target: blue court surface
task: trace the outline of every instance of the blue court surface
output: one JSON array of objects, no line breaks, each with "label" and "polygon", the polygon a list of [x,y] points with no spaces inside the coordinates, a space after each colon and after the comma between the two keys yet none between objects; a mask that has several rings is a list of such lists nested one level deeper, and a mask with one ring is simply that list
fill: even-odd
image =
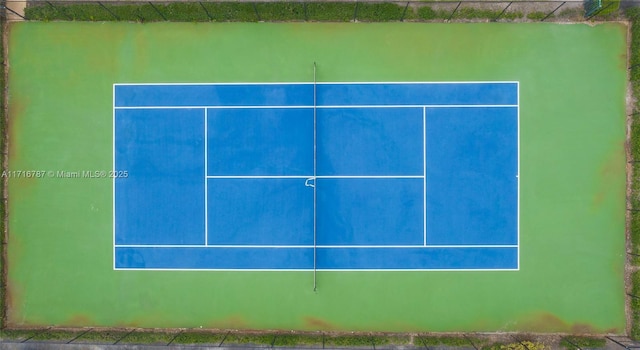
[{"label": "blue court surface", "polygon": [[518,82],[466,82],[462,83],[315,83],[219,84],[114,84],[114,171],[127,171],[128,176],[114,179],[114,269],[262,270],[519,270],[519,130]]}]

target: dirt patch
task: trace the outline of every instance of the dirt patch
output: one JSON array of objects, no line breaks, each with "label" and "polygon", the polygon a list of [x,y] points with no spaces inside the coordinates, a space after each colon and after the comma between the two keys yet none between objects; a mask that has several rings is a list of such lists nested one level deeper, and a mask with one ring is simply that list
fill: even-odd
[{"label": "dirt patch", "polygon": [[560,332],[577,335],[590,335],[597,336],[603,334],[620,334],[624,330],[613,328],[604,330],[586,323],[568,323],[556,316],[550,313],[539,313],[529,318],[522,322],[522,329],[525,329],[531,332],[544,333]]},{"label": "dirt patch", "polygon": [[562,331],[570,331],[570,326],[565,322],[556,316],[550,313],[540,313],[530,318],[524,322],[522,328],[526,329],[533,332],[541,332]]},{"label": "dirt patch", "polygon": [[65,326],[78,327],[85,327],[89,325],[95,324],[95,322],[92,318],[87,315],[83,314],[75,314],[63,322],[64,327]]},{"label": "dirt patch", "polygon": [[[588,324],[577,323],[571,326],[571,334],[576,334],[580,335],[587,334],[596,334],[597,330],[590,325]],[[612,332],[608,332],[606,333],[610,333]]]},{"label": "dirt patch", "polygon": [[304,318],[305,324],[307,326],[310,328],[322,330],[332,330],[337,329],[337,327],[330,323],[324,320],[317,318],[308,316]]},{"label": "dirt patch", "polygon": [[14,161],[20,158],[20,153],[15,144],[11,144],[9,148],[8,141],[17,139],[20,128],[20,116],[24,115],[25,106],[29,103],[16,98],[11,99],[11,108],[9,108],[9,101],[8,94],[5,94],[6,114],[5,120],[7,129],[7,135],[5,141],[7,145],[8,158]]},{"label": "dirt patch", "polygon": [[13,311],[16,307],[16,305],[20,305],[22,303],[21,298],[23,291],[16,284],[9,280],[7,285],[5,287],[5,311],[4,309],[6,319],[3,326],[19,326],[22,324],[13,317],[14,313]]},{"label": "dirt patch", "polygon": [[237,315],[232,315],[222,320],[214,321],[205,326],[209,328],[216,329],[248,329],[248,324],[245,319],[241,316]]},{"label": "dirt patch", "polygon": [[599,182],[597,187],[597,191],[594,196],[593,205],[597,207],[601,205],[607,195],[611,190],[610,181],[614,182],[621,176],[623,176],[623,169],[620,165],[625,163],[625,144],[623,143],[609,154],[601,166],[599,173]]}]

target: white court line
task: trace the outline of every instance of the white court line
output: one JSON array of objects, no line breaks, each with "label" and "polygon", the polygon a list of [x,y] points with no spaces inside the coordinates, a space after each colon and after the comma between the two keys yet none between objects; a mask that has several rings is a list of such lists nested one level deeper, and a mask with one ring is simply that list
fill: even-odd
[{"label": "white court line", "polygon": [[268,176],[270,175],[264,176],[253,176],[249,175],[245,176],[241,175],[235,175],[231,176],[223,175],[207,175],[206,178],[209,179],[305,179],[312,178],[313,175],[306,176],[300,175],[278,175]]},{"label": "white court line", "polygon": [[[248,85],[313,85],[313,83],[307,82],[225,82],[220,82],[218,83],[119,83],[113,84],[119,86],[186,86],[227,86]],[[374,85],[385,85],[420,84],[424,85],[457,84],[511,84],[518,83],[518,81],[427,81],[407,81],[405,82],[317,82],[317,85],[351,85],[356,84],[361,85],[365,85],[369,84]]]},{"label": "white court line", "polygon": [[421,179],[425,177],[422,175],[335,175],[335,176],[332,175],[328,176],[316,176],[316,178],[321,179]]},{"label": "white court line", "polygon": [[[511,269],[489,269],[485,268],[481,269],[324,269],[320,268],[315,271],[332,272],[427,272],[431,271],[436,272],[444,271],[451,272],[472,272],[509,271],[519,271],[519,268]],[[223,271],[244,272],[309,272],[314,270],[312,268],[304,269],[233,269],[229,268],[225,269],[222,268],[218,269],[197,269],[175,268],[117,268],[114,270],[133,271],[192,271],[213,272],[218,271],[225,272]]]},{"label": "white court line", "polygon": [[363,248],[368,249],[380,248],[382,249],[386,248],[393,249],[407,249],[411,248],[430,249],[432,248],[441,249],[478,248],[478,249],[493,248],[517,248],[517,245],[428,245],[426,246],[418,244],[419,245],[321,245],[317,248],[332,249],[347,249],[354,248],[359,249]]},{"label": "white court line", "polygon": [[454,104],[446,105],[440,104],[436,105],[428,104],[420,104],[418,105],[333,105],[319,106],[316,108],[322,109],[333,108],[337,109],[354,108],[426,108],[491,108],[514,108],[518,105],[508,104]]},{"label": "white court line", "polygon": [[[113,264],[113,269],[116,270],[116,219],[115,214],[116,216],[116,200],[115,196],[116,190],[115,188],[116,184],[116,176],[112,180],[112,224]],[[116,152],[115,117],[116,113],[115,104],[115,83],[112,88],[113,93],[112,100],[112,105],[113,109],[112,114],[112,166],[114,173],[117,171],[116,166]]]},{"label": "white court line", "polygon": [[[422,104],[418,105],[323,105],[316,106],[317,109],[351,109],[380,108],[466,108],[515,108],[519,105],[507,104],[463,104],[441,105],[429,105]],[[204,109],[202,108],[211,109],[313,109],[315,106],[303,105],[234,105],[226,106],[204,105],[202,106],[115,106],[114,109]]]},{"label": "white court line", "polygon": [[[497,269],[489,269],[485,268],[481,269],[474,269],[468,268],[470,269],[318,269],[318,271],[335,272],[410,272],[414,271],[418,272],[425,271],[436,271],[459,272],[469,272],[486,271],[484,272],[493,271],[520,271],[516,268],[512,269],[503,269],[505,268]],[[272,271],[277,271],[276,269]]]},{"label": "white court line", "polygon": [[208,155],[207,151],[208,147],[208,124],[207,126],[208,118],[207,109],[204,109],[204,145],[204,229],[204,233],[205,245],[209,244],[208,243],[208,182],[207,178],[208,166]]},{"label": "white court line", "polygon": [[318,179],[421,179],[425,177],[422,175],[342,175],[316,176],[310,175],[306,176],[300,175],[281,175],[265,176],[255,175],[257,176],[249,175],[246,176],[238,175],[229,176],[225,175],[208,175],[207,179],[307,179],[311,178]]},{"label": "white court line", "polygon": [[[482,249],[491,248],[518,248],[518,245],[430,245],[426,246],[419,244],[414,245],[315,245],[319,249],[417,249],[453,249],[468,248]],[[128,245],[116,245],[116,248],[185,248],[240,249],[313,249],[314,245],[180,245],[134,244]]]},{"label": "white court line", "polygon": [[[519,82],[515,81],[476,82],[466,81],[462,82],[362,82],[358,83],[350,82],[341,82],[337,83],[325,82],[317,84],[437,84],[496,84],[501,83],[510,84],[517,83],[517,105],[365,105],[343,106],[317,106],[317,108],[426,108],[489,107],[516,107],[518,118],[518,195],[517,212],[518,232],[517,245],[481,246],[430,246],[426,248],[484,248],[488,247],[505,248],[518,248],[517,263],[518,268],[514,269],[318,269],[322,271],[518,271],[520,264],[519,246],[520,238],[519,228],[520,198],[520,182],[519,178],[520,168],[520,137]],[[113,165],[115,171],[115,109],[186,109],[227,108],[231,109],[248,108],[313,108],[313,106],[160,106],[138,107],[115,107],[116,86],[139,85],[271,85],[285,84],[298,85],[311,85],[307,83],[207,83],[203,84],[183,83],[137,83],[125,84],[113,84],[113,130],[114,136],[113,143],[114,153]],[[120,270],[162,270],[173,271],[177,270],[192,271],[310,271],[311,269],[199,269],[154,269],[144,268],[138,269],[116,268]],[[422,178],[426,180],[426,170],[423,176],[318,176],[316,178]],[[113,219],[114,269],[116,269],[115,255],[115,178],[113,184]],[[364,247],[379,248],[384,246],[344,246],[345,248]],[[306,176],[294,176],[294,178],[309,178]],[[397,246],[414,248],[422,246]],[[326,246],[327,249],[341,246]],[[226,178],[212,176],[206,178]],[[229,178],[246,178],[244,177],[225,177]],[[249,178],[266,178],[264,177],[245,177]],[[424,160],[426,167],[426,150]],[[325,248],[325,246],[318,246],[318,248]],[[190,247],[181,245],[177,247]],[[425,195],[425,207],[426,205],[426,193]],[[200,248],[204,246],[192,246]],[[244,248],[250,246],[238,246]],[[143,247],[153,247],[144,245]]]},{"label": "white court line", "polygon": [[520,85],[518,81],[516,86],[517,90],[517,102],[518,106],[517,111],[517,175],[516,173],[517,179],[517,247],[518,245],[517,254],[517,264],[518,270],[520,267]]},{"label": "white court line", "polygon": [[308,249],[312,249],[314,245],[212,245],[195,245],[155,244],[125,244],[123,245],[117,245],[117,248],[208,248],[234,248],[232,249],[241,248],[245,248],[247,249],[252,248],[275,249],[296,249],[301,248]]},{"label": "white court line", "polygon": [[312,109],[314,106],[302,105],[240,105],[218,106],[214,105],[206,106],[208,105],[196,106],[155,106],[117,106],[113,108],[120,109]]}]

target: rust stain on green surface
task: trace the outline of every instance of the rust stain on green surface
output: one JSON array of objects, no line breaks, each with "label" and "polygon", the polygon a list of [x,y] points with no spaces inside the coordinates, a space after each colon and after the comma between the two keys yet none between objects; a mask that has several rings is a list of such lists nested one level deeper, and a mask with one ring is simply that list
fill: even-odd
[{"label": "rust stain on green surface", "polygon": [[522,328],[528,331],[539,332],[564,331],[566,332],[570,330],[570,326],[558,317],[550,313],[540,313],[532,316],[523,322]]},{"label": "rust stain on green surface", "polygon": [[607,195],[611,195],[612,191],[617,196],[619,191],[623,190],[623,188],[616,188],[620,178],[625,176],[625,154],[624,143],[618,146],[608,155],[603,163],[600,167],[597,180],[598,182],[593,201],[594,207],[599,207],[607,197]]},{"label": "rust stain on green surface", "polygon": [[28,101],[24,101],[18,97],[10,96],[9,103],[7,123],[7,127],[9,136],[9,145],[8,149],[9,153],[9,162],[20,160],[19,143],[18,141],[23,135],[20,124],[21,118],[25,111],[25,107],[28,103]]},{"label": "rust stain on green surface", "polygon": [[[627,60],[628,62],[627,53],[626,51],[624,52],[619,54],[618,59],[619,57],[619,69],[625,72],[625,75],[628,67]],[[628,25],[623,24],[621,23],[617,23],[617,27],[619,31],[621,36],[624,37],[625,42],[628,42]]]},{"label": "rust stain on green surface", "polygon": [[[13,275],[9,274],[6,277],[7,282],[5,298],[6,298],[5,303],[7,310],[7,323],[10,325],[19,325],[23,322],[19,321],[24,318],[22,307],[23,308],[25,302],[23,297],[24,293],[22,285],[16,281],[16,279]],[[9,231],[7,246],[11,245],[11,249],[7,254],[7,264],[11,267],[24,260],[25,250],[19,235]]]},{"label": "rust stain on green surface", "polygon": [[308,316],[304,318],[304,322],[306,327],[313,329],[322,330],[335,330],[340,328],[333,325],[333,324],[329,322],[319,318]]},{"label": "rust stain on green surface", "polygon": [[216,320],[212,321],[207,324],[207,328],[214,329],[245,329],[249,328],[248,322],[240,315],[233,315],[221,320]]},{"label": "rust stain on green surface", "polygon": [[601,329],[591,324],[579,322],[571,323],[566,322],[554,314],[543,312],[531,316],[524,321],[519,329],[534,332],[565,332],[575,334],[599,334],[604,332],[612,334],[618,334],[620,330],[615,328]]},{"label": "rust stain on green surface", "polygon": [[78,313],[80,314],[75,314],[71,316],[62,323],[62,325],[66,326],[79,327],[85,327],[88,325],[95,325],[96,323],[94,319],[90,316],[86,314],[84,314]]},{"label": "rust stain on green surface", "polygon": [[620,54],[618,57],[619,61],[619,68],[622,70],[626,71],[627,69],[628,64],[627,63],[627,56],[625,52],[624,54]]},{"label": "rust stain on green surface", "polygon": [[13,283],[11,279],[7,276],[7,285],[5,291],[5,297],[7,321],[8,326],[18,326],[22,325],[25,317],[22,308],[24,304],[23,291],[19,284]]}]

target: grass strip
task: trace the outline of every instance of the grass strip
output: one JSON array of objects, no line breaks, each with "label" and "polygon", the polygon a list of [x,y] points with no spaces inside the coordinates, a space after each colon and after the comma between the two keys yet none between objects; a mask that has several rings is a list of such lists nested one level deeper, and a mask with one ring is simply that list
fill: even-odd
[{"label": "grass strip", "polygon": [[22,342],[32,338],[37,334],[43,332],[42,330],[28,329],[20,330],[22,329],[2,329],[0,332],[0,341]]},{"label": "grass strip", "polygon": [[304,21],[306,17],[305,12],[304,4],[300,2],[263,2],[255,4],[255,5],[261,21]]},{"label": "grass strip", "polygon": [[171,342],[176,336],[178,332],[169,332],[147,331],[140,331],[134,332],[128,335],[119,342],[119,344],[137,344],[160,345],[165,345]]},{"label": "grass strip", "polygon": [[324,347],[372,347],[374,343],[373,342],[374,340],[372,336],[368,335],[336,335],[332,336],[326,336],[325,338]]},{"label": "grass strip", "polygon": [[640,339],[640,271],[634,271],[631,276],[632,289],[631,294],[630,301],[631,323],[630,328],[630,332],[629,336],[633,339]]},{"label": "grass strip", "polygon": [[313,347],[313,348],[322,347],[322,334],[314,334],[310,335],[306,334],[278,334],[275,338],[273,345],[275,347],[302,347],[306,348]]},{"label": "grass strip", "polygon": [[603,0],[602,3],[602,10],[596,15],[599,16],[605,16],[618,12],[618,11],[620,7],[620,0]]},{"label": "grass strip", "polygon": [[495,20],[513,20],[522,18],[523,16],[522,12],[516,11],[511,12],[505,11],[503,14],[502,10],[498,10],[484,9],[472,7],[460,7],[454,14],[451,19],[487,19],[492,21]]},{"label": "grass strip", "polygon": [[355,12],[355,8],[356,4],[353,2],[312,2],[307,4],[307,19],[311,21],[326,21],[347,22],[352,20]]},{"label": "grass strip", "polygon": [[164,20],[160,14],[149,4],[137,5],[132,5],[126,4],[120,5],[108,4],[110,5],[105,5],[109,10],[112,13],[121,21],[130,21],[147,22],[162,21]]},{"label": "grass strip", "polygon": [[77,338],[73,343],[84,344],[113,344],[120,341],[132,331],[120,330],[97,330],[95,331],[91,331],[84,334]]},{"label": "grass strip", "polygon": [[192,331],[186,331],[179,334],[174,338],[172,343],[177,344],[182,344],[189,345],[187,344],[197,345],[208,344],[218,346],[225,338],[227,334],[222,332],[218,333],[214,333],[202,331]]},{"label": "grass strip", "polygon": [[420,6],[417,11],[417,18],[424,20],[445,20],[449,18],[453,11],[441,10],[443,9],[435,10],[429,6]]},{"label": "grass strip", "polygon": [[274,343],[276,336],[275,334],[262,334],[240,333],[229,333],[225,339],[222,345],[224,346],[235,345],[252,345],[258,347],[269,347]]},{"label": "grass strip", "polygon": [[55,342],[66,343],[71,341],[75,339],[86,330],[49,330],[51,331],[40,332],[36,333],[29,341],[40,341]]},{"label": "grass strip", "polygon": [[377,335],[372,337],[372,341],[376,348],[383,347],[387,345],[394,347],[400,347],[407,346],[411,345],[411,337],[408,335]]},{"label": "grass strip", "polygon": [[484,346],[480,349],[484,350],[548,350],[551,348],[544,344],[544,343],[532,341],[525,340],[523,341],[519,341],[503,344],[498,343]]},{"label": "grass strip", "polygon": [[208,3],[202,2],[202,6],[207,10],[213,21],[220,22],[232,21],[245,22],[256,22],[258,19],[253,4],[244,2],[234,3],[227,2],[213,3]]},{"label": "grass strip", "polygon": [[531,12],[526,15],[527,19],[535,21],[539,21],[545,18],[548,14],[544,12],[538,11],[534,11],[536,12]]},{"label": "grass strip", "polygon": [[419,345],[424,345],[425,347],[438,346],[465,347],[473,346],[469,340],[461,336],[419,336]]},{"label": "grass strip", "polygon": [[[640,261],[640,248],[638,242],[640,242],[640,212],[632,211],[630,214],[629,228],[630,234],[630,242],[631,257],[630,261],[633,266],[637,266]],[[633,193],[638,193],[638,177],[637,175],[640,171],[640,165],[634,164],[633,169],[634,176],[632,185],[634,189]],[[635,130],[635,132],[640,132],[640,130]]]},{"label": "grass strip", "polygon": [[[7,304],[6,300],[7,272],[6,260],[7,262],[7,253],[6,249],[7,237],[7,203],[6,195],[7,191],[7,178],[0,178],[0,213],[0,330],[4,329],[6,325]],[[8,149],[7,139],[8,137],[6,109],[6,77],[8,74],[8,65],[5,64],[4,37],[6,27],[6,23],[0,23],[0,62],[2,62],[2,72],[0,72],[0,167],[0,171],[4,172],[6,170]],[[6,8],[3,13],[6,15]]]},{"label": "grass strip", "polygon": [[[276,2],[188,2],[130,4],[109,2],[76,4],[72,3],[41,2],[29,3],[25,11],[25,17],[29,20],[54,21],[124,21],[147,22],[164,21],[187,22],[227,21],[238,22],[250,22],[263,21],[270,22],[293,21],[311,21],[344,22],[352,21],[373,22],[445,20],[451,18],[457,20],[487,20],[512,21],[526,17],[522,12],[478,8],[466,5],[461,7],[452,16],[452,11],[439,9],[435,10],[430,5],[401,3],[334,2],[274,1]],[[547,14],[543,12],[535,12],[525,15],[529,20],[538,20],[544,18]],[[618,6],[612,6],[611,13],[618,13]],[[575,17],[576,13],[571,13],[570,16]]]},{"label": "grass strip", "polygon": [[567,337],[563,337],[560,342],[560,344],[563,348],[571,350],[592,349],[603,349],[606,345],[606,341],[604,338],[584,337],[572,336]]},{"label": "grass strip", "polygon": [[[40,6],[33,10],[36,11],[40,11],[42,16],[44,17],[43,20],[73,20],[96,21],[107,21],[112,20],[112,15],[101,6],[98,4],[63,4],[65,5],[51,3],[49,4]],[[27,17],[34,15],[26,11],[26,12]],[[32,10],[28,6],[26,10]]]},{"label": "grass strip", "polygon": [[393,3],[374,3],[362,2],[357,4],[356,19],[363,22],[379,22],[400,21],[403,17],[404,7]]},{"label": "grass strip", "polygon": [[[629,147],[632,164],[631,192],[627,205],[631,209],[629,226],[630,236],[629,247],[630,245],[632,255],[631,260],[632,265],[637,266],[640,262],[640,221],[640,108],[636,102],[633,110],[631,119]],[[640,94],[640,8],[631,8],[626,11],[626,15],[631,23],[630,55],[629,59],[630,69],[629,74],[632,92],[636,99]]]},{"label": "grass strip", "polygon": [[169,21],[184,22],[206,22],[211,20],[203,6],[198,3],[188,2],[176,2],[166,5],[156,5],[156,7]]}]

